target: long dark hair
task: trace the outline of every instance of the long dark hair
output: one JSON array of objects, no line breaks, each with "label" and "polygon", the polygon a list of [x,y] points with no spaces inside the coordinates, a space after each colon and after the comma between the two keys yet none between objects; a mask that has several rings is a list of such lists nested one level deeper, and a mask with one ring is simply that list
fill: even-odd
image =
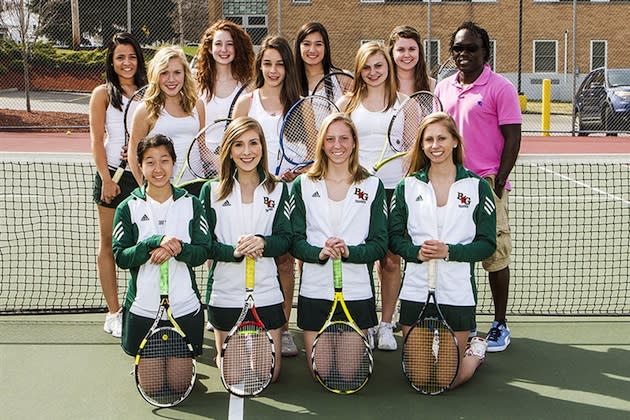
[{"label": "long dark hair", "polygon": [[424,53],[424,49],[422,45],[420,34],[415,28],[408,26],[397,26],[392,31],[389,37],[388,47],[391,59],[394,64],[394,72],[396,76],[397,84],[400,88],[400,84],[398,80],[398,68],[394,61],[394,48],[396,41],[402,38],[411,39],[416,42],[418,49],[418,61],[416,64],[414,74],[414,92],[423,90],[430,91],[431,89]]},{"label": "long dark hair", "polygon": [[[319,33],[322,37],[324,45],[324,56],[322,60],[322,64],[325,75],[333,71],[339,71],[340,69],[332,64],[330,42],[328,33],[324,25],[318,22],[310,22],[303,25],[298,32],[295,42],[294,47],[295,60],[298,77],[298,82],[301,95],[306,97],[309,93],[308,88],[308,82],[305,70],[305,65],[300,52],[301,50],[300,46],[305,37],[313,33]],[[332,97],[332,92],[326,92],[328,96]],[[333,90],[331,86],[326,86],[325,88]]]},{"label": "long dark hair", "polygon": [[114,51],[118,45],[131,45],[135,52],[137,59],[137,66],[134,78],[134,83],[138,89],[147,84],[147,75],[143,52],[137,40],[129,33],[124,32],[120,33],[116,33],[108,44],[105,65],[105,75],[107,91],[110,103],[115,108],[122,111],[122,97],[123,93],[119,78],[114,69],[113,60]]},{"label": "long dark hair", "polygon": [[285,74],[280,95],[280,99],[283,105],[283,114],[286,115],[291,107],[300,97],[297,81],[294,58],[290,45],[286,39],[280,36],[269,36],[263,40],[260,50],[257,56],[255,64],[256,72],[256,88],[262,87],[264,83],[264,76],[261,68],[263,55],[266,50],[273,49],[279,52],[284,64]]}]

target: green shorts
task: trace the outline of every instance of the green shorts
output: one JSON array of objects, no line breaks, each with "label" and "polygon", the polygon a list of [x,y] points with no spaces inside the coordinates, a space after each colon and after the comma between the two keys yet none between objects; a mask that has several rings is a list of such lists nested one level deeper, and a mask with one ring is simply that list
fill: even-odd
[{"label": "green shorts", "polygon": [[[136,315],[123,308],[123,315],[122,338],[121,344],[123,349],[128,355],[135,356],[143,339],[146,335],[154,322],[154,318],[148,318]],[[204,315],[201,307],[197,312],[191,313],[175,319],[185,334],[193,348],[193,352],[197,356],[202,354],[202,349],[204,330]],[[170,322],[166,320],[161,320],[158,326],[170,326]]]},{"label": "green shorts", "polygon": [[[215,307],[208,305],[208,319],[215,329],[223,331],[229,331],[236,323],[243,308],[229,308]],[[286,323],[286,318],[283,309],[282,303],[263,307],[256,307],[257,313],[267,330],[272,330],[280,328]]]},{"label": "green shorts", "polygon": [[[138,187],[138,184],[130,171],[125,171],[122,176],[118,184],[122,192],[109,203],[106,203],[101,200],[102,180],[98,172],[95,175],[93,186],[93,200],[97,205],[109,208],[115,208],[125,199],[129,196],[134,189]],[[109,168],[110,177],[114,175],[115,169]]]},{"label": "green shorts", "polygon": [[[440,305],[440,309],[450,327],[455,331],[469,331],[476,327],[475,318],[476,306],[462,306]],[[421,311],[424,306],[424,302],[418,302],[401,300],[400,316],[399,321],[400,325],[411,326],[417,321]],[[430,304],[426,311],[429,316],[437,316],[437,312],[434,304]]]},{"label": "green shorts", "polygon": [[[298,299],[297,323],[299,328],[308,331],[319,331],[327,320],[332,306],[332,301],[324,299],[315,299],[299,296]],[[367,329],[378,324],[378,319],[376,313],[376,307],[374,297],[366,300],[352,301],[346,301],[346,305],[350,314],[358,326],[362,329]],[[333,319],[345,319],[341,305],[337,305]]]}]

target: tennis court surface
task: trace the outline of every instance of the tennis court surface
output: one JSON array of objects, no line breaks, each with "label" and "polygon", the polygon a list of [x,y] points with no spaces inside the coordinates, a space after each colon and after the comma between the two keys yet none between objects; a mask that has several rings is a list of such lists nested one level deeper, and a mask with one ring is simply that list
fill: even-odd
[{"label": "tennis court surface", "polygon": [[[509,320],[514,340],[505,353],[490,354],[472,382],[435,398],[416,394],[406,382],[400,367],[400,352],[375,352],[375,372],[365,389],[352,396],[335,396],[309,378],[303,352],[295,359],[283,359],[282,377],[259,397],[245,401],[243,418],[308,418],[313,417],[486,419],[491,418],[541,419],[578,418],[600,419],[630,418],[630,155],[603,156],[522,156],[512,177],[515,189],[510,196],[515,245]],[[78,418],[228,418],[229,399],[212,360],[215,353],[213,336],[207,332],[196,385],[189,399],[175,409],[154,409],[142,400],[135,389],[131,358],[123,354],[118,341],[102,331],[103,309],[104,305],[95,272],[97,230],[94,206],[90,199],[93,170],[89,155],[3,154],[0,163],[3,174],[0,184],[0,352],[3,418],[73,419]],[[491,302],[485,274],[478,270],[480,331],[485,333],[490,323]],[[302,338],[293,321],[291,325],[299,345]],[[124,293],[125,281],[120,281],[120,293]],[[201,284],[206,274],[200,269]]]}]

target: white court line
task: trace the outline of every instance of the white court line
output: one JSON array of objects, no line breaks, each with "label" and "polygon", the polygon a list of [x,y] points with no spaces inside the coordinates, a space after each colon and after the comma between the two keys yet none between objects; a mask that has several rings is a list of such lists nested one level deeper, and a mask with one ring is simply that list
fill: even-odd
[{"label": "white court line", "polygon": [[625,205],[630,206],[630,201],[623,198],[607,192],[598,188],[592,186],[583,182],[559,173],[541,166],[535,163],[531,163],[531,165],[544,172],[548,173],[565,180],[573,183],[577,185],[585,188],[607,197],[615,201],[619,201]]},{"label": "white court line", "polygon": [[[230,394],[228,414],[228,420],[243,420],[244,408],[244,397],[239,397],[231,393]],[[242,386],[244,389],[244,385],[239,384],[234,386],[237,387]]]}]

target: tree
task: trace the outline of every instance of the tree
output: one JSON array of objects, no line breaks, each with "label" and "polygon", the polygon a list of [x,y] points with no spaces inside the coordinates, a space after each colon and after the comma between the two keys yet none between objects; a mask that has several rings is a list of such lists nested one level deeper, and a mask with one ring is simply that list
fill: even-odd
[{"label": "tree", "polygon": [[12,36],[16,42],[20,47],[20,51],[23,67],[24,89],[25,93],[26,111],[32,112],[30,97],[30,66],[32,46],[37,41],[39,26],[39,18],[40,14],[31,13],[32,7],[30,0],[3,0],[3,7],[4,11],[0,17],[0,22],[12,30]]}]

